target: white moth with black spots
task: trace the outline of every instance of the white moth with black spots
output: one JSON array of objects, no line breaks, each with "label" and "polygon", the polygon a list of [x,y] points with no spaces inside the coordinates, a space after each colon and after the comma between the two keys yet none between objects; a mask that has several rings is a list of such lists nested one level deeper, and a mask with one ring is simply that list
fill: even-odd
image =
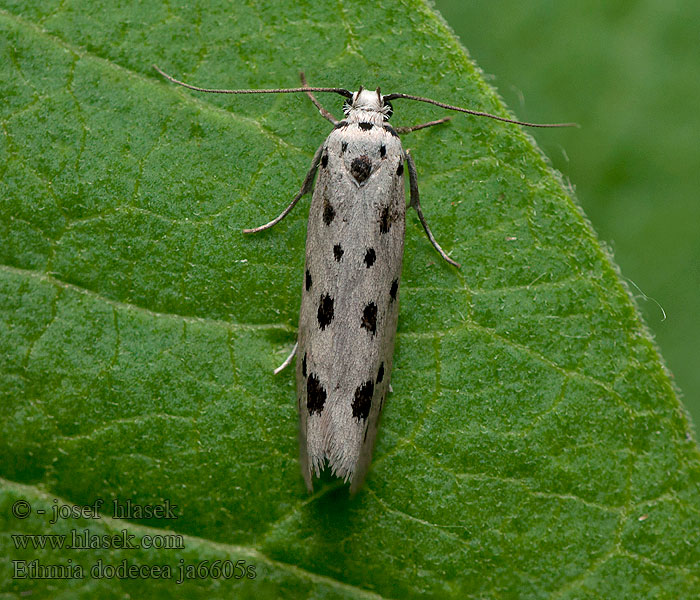
[{"label": "white moth with black spots", "polygon": [[[153,65],[168,80],[196,91],[239,94],[306,92],[323,116],[335,125],[332,132],[316,152],[299,193],[279,216],[263,226],[243,231],[249,234],[270,228],[284,218],[302,196],[313,190],[307,230],[306,256],[297,344],[289,357],[276,373],[289,364],[296,353],[296,366],[301,470],[309,491],[313,491],[312,479],[327,465],[336,476],[351,481],[350,493],[358,491],[368,471],[382,408],[389,390],[398,314],[398,302],[403,253],[406,210],[404,176],[409,175],[410,201],[431,243],[446,261],[459,268],[435,241],[420,208],[415,165],[409,153],[402,146],[397,132],[405,133],[445,122],[447,118],[411,127],[393,129],[387,122],[392,112],[391,100],[404,97],[462,112],[528,126],[555,127],[570,125],[525,123],[406,94],[382,95],[379,88],[373,91],[360,88],[355,94],[341,88],[308,88],[302,74],[302,88],[259,90],[220,90],[200,88],[176,80]],[[339,122],[318,103],[312,92],[335,92],[345,97],[344,120]]]}]

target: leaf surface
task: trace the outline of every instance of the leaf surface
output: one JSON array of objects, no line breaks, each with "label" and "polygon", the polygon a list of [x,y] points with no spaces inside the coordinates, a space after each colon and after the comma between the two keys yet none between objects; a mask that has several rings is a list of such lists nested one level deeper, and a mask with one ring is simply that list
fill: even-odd
[{"label": "leaf surface", "polygon": [[[272,375],[295,341],[308,200],[272,231],[251,237],[240,232],[276,216],[297,191],[315,149],[330,129],[303,95],[260,97],[198,95],[164,82],[149,68],[153,62],[195,85],[236,88],[295,86],[301,68],[313,86],[375,86],[507,114],[438,15],[422,2],[250,3],[92,3],[76,2],[1,3],[0,208],[0,461],[3,546],[11,560],[80,566],[85,575],[59,579],[20,578],[12,561],[0,565],[0,591],[13,598],[31,590],[33,597],[346,598],[685,598],[700,593],[700,464],[697,445],[663,363],[611,261],[563,184],[524,132],[514,126],[458,115],[448,124],[404,137],[418,165],[424,212],[439,241],[463,266],[459,272],[440,260],[409,212],[394,373],[370,476],[358,497],[349,500],[346,488],[327,478],[308,496],[298,469],[293,372]],[[94,535],[182,535],[182,549],[17,549],[15,534],[68,535],[86,530]],[[175,505],[177,519],[110,519],[114,500],[142,505]],[[444,116],[434,107],[396,100],[393,124],[409,125]],[[122,564],[170,567],[173,577],[94,575],[94,566]],[[103,498],[101,517],[48,520],[54,505],[90,505]],[[255,566],[255,577],[216,577],[206,569],[216,560]],[[12,508],[22,498],[33,508],[28,519],[13,517]],[[191,579],[176,585],[180,565],[200,565]],[[339,99],[322,98],[339,116]]]}]

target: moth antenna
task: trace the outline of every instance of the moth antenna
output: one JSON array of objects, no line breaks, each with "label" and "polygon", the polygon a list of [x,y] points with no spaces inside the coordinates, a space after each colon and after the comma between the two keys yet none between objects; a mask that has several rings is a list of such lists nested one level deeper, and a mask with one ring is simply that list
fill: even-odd
[{"label": "moth antenna", "polygon": [[384,100],[406,99],[429,103],[447,109],[466,113],[471,115],[485,117],[504,122],[516,124],[529,127],[544,128],[575,127],[581,127],[576,123],[556,123],[548,124],[527,122],[505,118],[485,112],[473,110],[451,105],[428,98],[399,93],[384,95]]},{"label": "moth antenna", "polygon": [[311,87],[291,88],[267,89],[245,89],[239,90],[217,89],[212,89],[197,87],[179,80],[161,70],[157,65],[153,64],[153,68],[166,79],[176,84],[195,91],[209,93],[232,94],[250,94],[273,93],[305,93],[310,91],[315,92],[323,92],[336,93],[348,98],[352,98],[352,93],[344,88]]}]

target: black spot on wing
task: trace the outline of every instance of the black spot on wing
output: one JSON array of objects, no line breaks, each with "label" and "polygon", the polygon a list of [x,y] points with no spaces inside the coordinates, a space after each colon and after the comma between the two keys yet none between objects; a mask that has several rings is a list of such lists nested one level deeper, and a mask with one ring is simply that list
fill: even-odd
[{"label": "black spot on wing", "polygon": [[321,384],[319,378],[313,373],[307,377],[307,407],[310,416],[314,413],[320,414],[323,410],[327,395],[326,391]]},{"label": "black spot on wing", "polygon": [[352,403],[353,417],[362,420],[366,420],[370,412],[374,390],[374,384],[371,380],[366,382],[357,387]]},{"label": "black spot on wing", "polygon": [[318,322],[321,330],[324,330],[332,321],[334,317],[334,300],[330,295],[324,294],[320,300],[317,315]]},{"label": "black spot on wing", "polygon": [[381,208],[379,221],[380,227],[380,233],[388,233],[391,227],[392,223],[392,219],[390,209],[388,205]]},{"label": "black spot on wing", "polygon": [[306,291],[309,291],[312,285],[312,278],[309,270],[307,269],[306,268],[305,277],[305,287]]},{"label": "black spot on wing", "polygon": [[324,154],[321,160],[321,164],[323,168],[325,168],[327,167],[329,158],[328,159],[328,154]]},{"label": "black spot on wing", "polygon": [[403,174],[404,168],[403,162],[400,162],[397,169],[396,173],[399,177]]},{"label": "black spot on wing", "polygon": [[361,122],[360,124],[359,122],[359,126],[363,131],[367,131],[371,130],[374,126],[374,124],[370,122]]},{"label": "black spot on wing", "polygon": [[381,158],[385,158],[386,156],[386,148],[385,144],[381,144],[380,149],[380,156]]},{"label": "black spot on wing", "polygon": [[373,336],[376,332],[377,308],[376,304],[374,302],[370,302],[364,308],[362,317],[361,322],[361,327],[367,329]]},{"label": "black spot on wing", "polygon": [[331,204],[327,196],[324,195],[323,204],[323,213],[322,217],[324,222],[327,226],[331,224],[334,219],[335,215],[335,210]]},{"label": "black spot on wing", "polygon": [[374,249],[373,248],[369,248],[366,252],[364,259],[365,265],[366,263],[367,268],[370,268],[374,263],[376,259],[376,253]]},{"label": "black spot on wing", "polygon": [[341,145],[341,154],[344,153],[347,149],[348,145],[347,141],[343,141]]},{"label": "black spot on wing", "polygon": [[307,375],[307,354],[305,353],[303,357],[302,364],[302,374],[305,378]]},{"label": "black spot on wing", "polygon": [[390,291],[390,296],[392,301],[395,301],[398,289],[398,279],[394,279],[391,286]]},{"label": "black spot on wing", "polygon": [[367,180],[371,172],[372,164],[370,159],[366,155],[362,155],[352,160],[350,170],[352,175],[358,183],[362,183]]},{"label": "black spot on wing", "polygon": [[384,129],[390,133],[393,137],[399,137],[397,132],[396,131],[391,125],[385,124],[383,125]]},{"label": "black spot on wing", "polygon": [[381,383],[383,381],[384,373],[384,363],[382,362],[378,370],[377,378],[376,380],[377,384]]},{"label": "black spot on wing", "polygon": [[335,260],[338,262],[341,260],[344,253],[344,251],[341,245],[342,244],[336,244],[333,249],[334,255]]}]

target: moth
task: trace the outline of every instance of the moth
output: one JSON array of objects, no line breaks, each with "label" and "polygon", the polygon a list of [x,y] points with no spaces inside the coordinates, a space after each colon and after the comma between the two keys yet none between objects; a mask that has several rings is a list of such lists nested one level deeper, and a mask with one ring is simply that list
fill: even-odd
[{"label": "moth", "polygon": [[[390,101],[401,98],[430,103],[446,109],[532,127],[560,127],[572,124],[537,124],[518,121],[455,106],[422,97],[398,93],[382,95],[380,90],[360,89],[354,93],[342,88],[309,87],[302,72],[300,88],[249,90],[221,90],[196,87],[176,79],[152,65],[164,77],[174,83],[199,92],[239,94],[278,93],[306,93],[322,115],[333,124],[333,130],[317,150],[299,192],[281,214],[267,224],[243,232],[254,233],[269,229],[288,215],[300,198],[313,190],[309,214],[297,344],[288,358],[275,372],[284,369],[296,355],[296,378],[301,470],[309,492],[313,491],[313,477],[328,465],[334,475],[349,481],[351,495],[359,489],[369,468],[380,416],[390,387],[394,343],[396,334],[406,215],[405,178],[409,180],[410,206],[414,208],[431,244],[448,263],[459,268],[435,240],[421,209],[415,164],[398,135],[447,122],[448,117],[414,126],[394,129],[388,122],[394,110]],[[338,121],[318,101],[313,92],[330,92],[344,96],[344,120]]]}]

